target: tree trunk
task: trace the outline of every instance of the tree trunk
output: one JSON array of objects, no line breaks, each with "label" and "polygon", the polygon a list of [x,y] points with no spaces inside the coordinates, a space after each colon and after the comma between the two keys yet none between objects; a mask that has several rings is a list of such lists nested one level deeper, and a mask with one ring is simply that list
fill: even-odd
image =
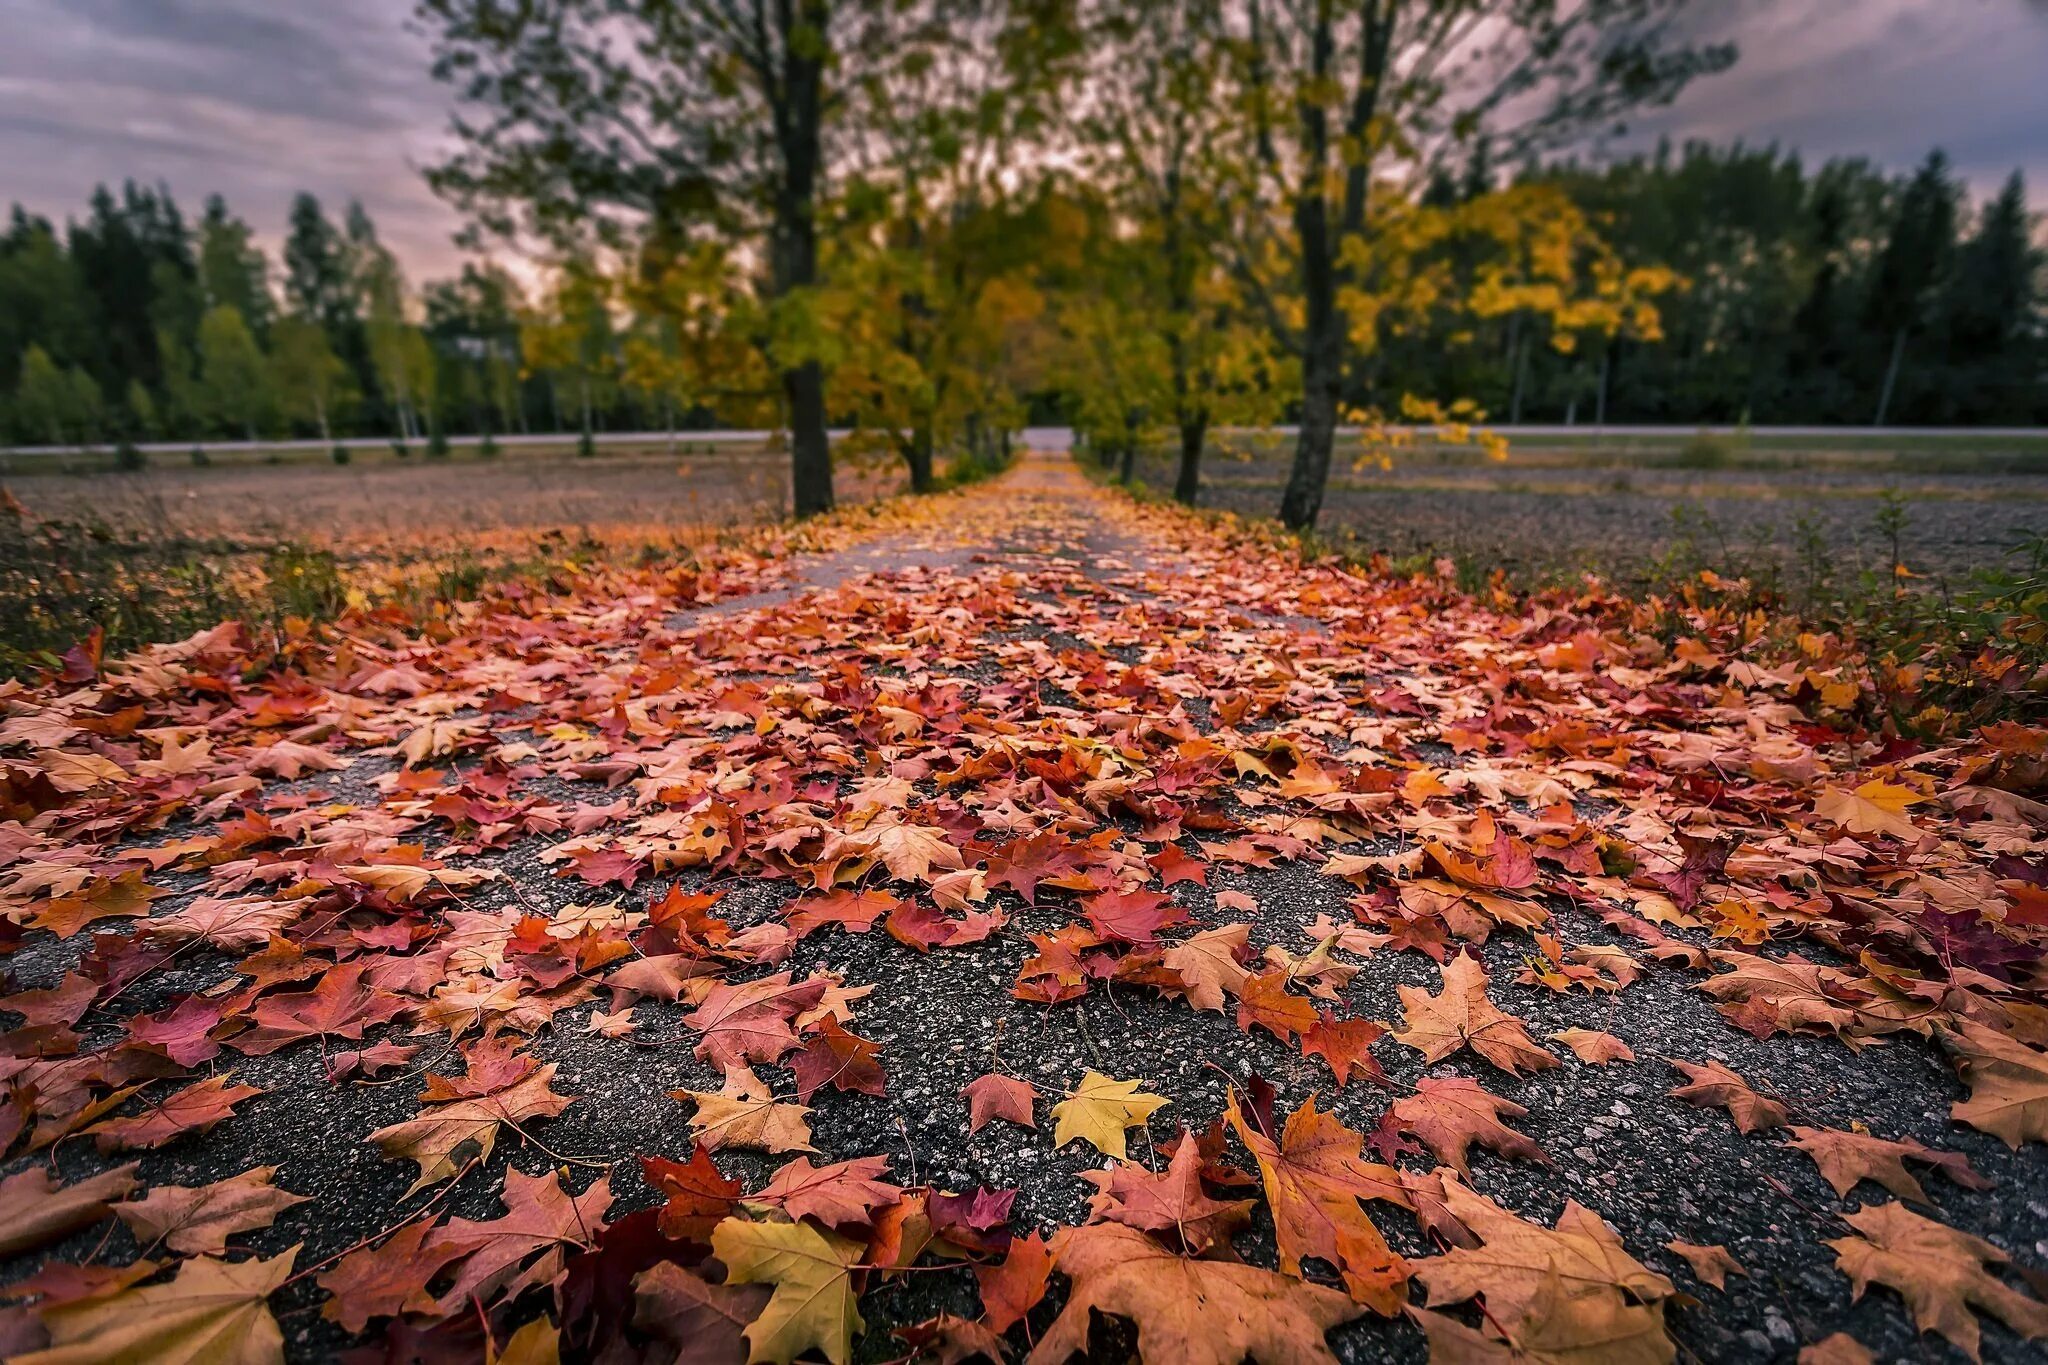
[{"label": "tree trunk", "polygon": [[1894,395],[1896,383],[1900,373],[1907,339],[1907,329],[1902,326],[1897,331],[1874,419],[1872,425],[1881,427],[1885,424]]},{"label": "tree trunk", "polygon": [[1206,413],[1184,417],[1180,425],[1180,459],[1174,493],[1176,500],[1188,506],[1196,505],[1200,482],[1200,467],[1207,426]]},{"label": "tree trunk", "polygon": [[934,488],[934,438],[930,425],[920,425],[912,430],[908,440],[900,445],[909,472],[910,488],[913,493],[928,493]]},{"label": "tree trunk", "polygon": [[1510,424],[1520,424],[1526,380],[1527,360],[1527,340],[1520,318],[1517,316],[1513,356],[1513,382],[1509,418]]},{"label": "tree trunk", "polygon": [[1611,338],[1603,349],[1602,362],[1596,399],[1596,427],[1604,428],[1607,421],[1607,406],[1614,350],[1614,343]]},{"label": "tree trunk", "polygon": [[1317,346],[1304,359],[1304,393],[1297,447],[1280,509],[1281,522],[1293,530],[1311,529],[1319,516],[1334,445],[1342,355],[1333,347]]},{"label": "tree trunk", "polygon": [[[799,4],[781,6],[784,54],[777,98],[771,102],[782,172],[775,194],[772,240],[772,286],[779,299],[816,284],[817,252],[814,199],[821,158],[822,74],[829,55],[820,39],[830,29],[827,0],[800,0]],[[796,516],[805,517],[831,510],[834,495],[822,367],[814,358],[783,371],[791,438],[793,501]]]},{"label": "tree trunk", "polygon": [[1134,435],[1127,433],[1122,439],[1120,447],[1119,474],[1119,482],[1126,486],[1130,486],[1134,482],[1137,441]]}]

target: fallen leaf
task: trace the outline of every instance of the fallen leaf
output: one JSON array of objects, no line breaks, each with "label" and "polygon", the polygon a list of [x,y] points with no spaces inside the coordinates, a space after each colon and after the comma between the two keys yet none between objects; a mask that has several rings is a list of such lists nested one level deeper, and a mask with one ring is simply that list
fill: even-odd
[{"label": "fallen leaf", "polygon": [[1119,1081],[1089,1069],[1069,1096],[1051,1109],[1056,1123],[1053,1145],[1061,1148],[1078,1137],[1109,1157],[1123,1158],[1127,1155],[1125,1129],[1142,1124],[1155,1112],[1169,1103],[1166,1098],[1141,1091],[1142,1080]]},{"label": "fallen leaf", "polygon": [[2048,1306],[2006,1285],[1984,1267],[2007,1263],[2008,1255],[1988,1242],[1913,1213],[1899,1203],[1884,1203],[1844,1214],[1844,1220],[1859,1234],[1826,1242],[1837,1254],[1837,1267],[1853,1281],[1852,1298],[1859,1299],[1872,1282],[1896,1290],[1911,1308],[1919,1331],[1937,1331],[1974,1360],[1980,1359],[1980,1328],[1971,1309],[1995,1316],[2028,1341],[2048,1337]]},{"label": "fallen leaf", "polygon": [[269,1228],[280,1211],[308,1201],[306,1197],[275,1188],[276,1167],[256,1167],[230,1178],[200,1187],[153,1186],[143,1199],[119,1205],[114,1210],[145,1247],[160,1241],[171,1250],[186,1254],[225,1255],[229,1235]]},{"label": "fallen leaf", "polygon": [[1497,1009],[1487,997],[1488,976],[1476,959],[1460,953],[1442,968],[1442,989],[1435,997],[1411,985],[1397,988],[1407,1017],[1407,1026],[1393,1035],[1398,1042],[1421,1051],[1426,1061],[1437,1062],[1467,1046],[1494,1065],[1513,1074],[1558,1066],[1557,1059],[1534,1042],[1521,1020]]},{"label": "fallen leaf", "polygon": [[275,1365],[283,1360],[283,1336],[266,1300],[290,1277],[297,1246],[276,1257],[232,1263],[200,1257],[181,1262],[171,1281],[126,1289],[110,1295],[43,1309],[42,1320],[52,1341],[50,1347],[9,1357],[9,1365]]},{"label": "fallen leaf", "polygon": [[1682,1257],[1690,1266],[1696,1278],[1715,1289],[1724,1289],[1727,1274],[1745,1275],[1749,1273],[1735,1259],[1723,1245],[1699,1245],[1672,1239],[1664,1244],[1667,1249]]},{"label": "fallen leaf", "polygon": [[1726,1107],[1739,1132],[1748,1133],[1786,1125],[1787,1111],[1782,1103],[1757,1093],[1739,1076],[1717,1061],[1698,1064],[1674,1060],[1670,1064],[1686,1075],[1689,1083],[1671,1090],[1669,1095],[1700,1107]]},{"label": "fallen leaf", "polygon": [[1036,1089],[1022,1079],[998,1073],[992,1073],[981,1077],[962,1088],[959,1093],[968,1100],[970,1108],[969,1134],[977,1132],[987,1123],[998,1118],[1034,1129],[1033,1103],[1039,1097]]},{"label": "fallen leaf", "polygon": [[744,1331],[752,1362],[789,1362],[804,1351],[815,1348],[835,1365],[847,1365],[853,1337],[866,1329],[857,1305],[851,1276],[861,1257],[862,1245],[801,1223],[747,1221],[730,1217],[718,1225],[712,1236],[713,1252],[726,1267],[730,1284],[773,1283],[772,1297]]}]

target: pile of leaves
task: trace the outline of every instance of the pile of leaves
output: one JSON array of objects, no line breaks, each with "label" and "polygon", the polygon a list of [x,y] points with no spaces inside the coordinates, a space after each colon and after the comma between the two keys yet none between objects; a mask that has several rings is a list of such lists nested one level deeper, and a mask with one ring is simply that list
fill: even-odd
[{"label": "pile of leaves", "polygon": [[[0,951],[12,960],[0,1046],[0,1253],[17,1258],[0,1329],[8,1360],[279,1360],[349,1347],[357,1360],[850,1361],[856,1353],[1056,1362],[1089,1350],[1218,1364],[1333,1360],[1326,1332],[1420,1331],[1433,1360],[1672,1360],[1690,1297],[1581,1202],[1534,1220],[1475,1188],[1474,1163],[1511,1173],[1563,1160],[1527,1135],[1519,1078],[1564,1067],[1638,1066],[1636,1047],[1700,1055],[1712,1040],[1530,1031],[1509,994],[1613,999],[1653,975],[1685,980],[1715,1002],[1731,1038],[1828,1040],[1852,1068],[1872,1049],[1938,1045],[1956,1064],[1955,1120],[2014,1147],[2047,1140],[2048,730],[2001,723],[1932,749],[1857,729],[1855,663],[1820,643],[1785,658],[1753,624],[1701,608],[1682,637],[1645,629],[1648,607],[1600,596],[1528,605],[1302,559],[1264,539],[1074,486],[1037,495],[998,485],[861,517],[862,532],[951,547],[956,566],[866,575],[786,598],[794,535],[704,572],[607,566],[479,599],[431,621],[360,611],[261,656],[233,624],[107,663],[80,652],[40,684],[0,686]],[[1822,1260],[1975,1357],[1983,1318],[2024,1339],[2048,1338],[2048,1311],[1992,1243],[1927,1215],[1926,1175],[1982,1186],[1962,1152],[1812,1123],[1717,1060],[1673,1060],[1679,1101],[1723,1109],[1743,1141],[1790,1140],[1845,1200],[1869,1181],[1893,1195],[1847,1207]],[[954,1078],[896,1066],[867,982],[832,968],[839,953],[915,980],[957,960],[996,976],[1013,1010],[1085,1024],[1094,1001],[1167,1029],[1216,1015],[1243,1032],[1253,1064],[1230,1072],[1216,1123],[1174,1124],[1189,1097],[1125,1073],[1116,1056],[1050,1075],[1021,1048]],[[970,1134],[993,1124],[1089,1156],[1084,1219],[1052,1227],[1027,1191],[961,1182],[910,1150],[820,1151],[813,1126],[912,1094]],[[325,1220],[288,1129],[325,1121],[250,1080],[297,1059],[336,1100],[371,1094],[403,1111],[355,1132],[411,1181],[365,1223]],[[581,1099],[548,1047],[573,1032],[630,1075],[671,1057],[707,1081],[673,1092],[678,1132],[618,1132],[614,1151],[559,1151],[549,1129]],[[1285,926],[1237,878],[1280,867],[1314,872],[1346,910]],[[956,1306],[863,1340],[871,1316],[933,1279]],[[1408,961],[1428,964],[1390,1019],[1357,1009],[1362,984]],[[1705,1293],[1743,1269],[1722,1245],[1671,1242]],[[1347,1126],[1315,1091],[1368,1096],[1378,1123]],[[1817,1362],[1870,1358],[1842,1334],[1807,1345]],[[1522,954],[1513,983],[1478,955],[1505,938]],[[227,1163],[196,1184],[163,1175],[215,1151]],[[1266,1078],[1319,1077],[1287,1103]]]}]

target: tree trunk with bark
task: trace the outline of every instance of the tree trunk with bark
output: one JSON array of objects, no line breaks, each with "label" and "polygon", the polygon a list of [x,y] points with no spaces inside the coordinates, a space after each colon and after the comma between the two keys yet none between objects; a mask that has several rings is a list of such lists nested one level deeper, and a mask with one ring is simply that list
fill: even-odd
[{"label": "tree trunk with bark", "polygon": [[1180,441],[1180,457],[1174,493],[1176,500],[1188,506],[1196,505],[1200,485],[1200,469],[1208,422],[1206,414],[1198,413],[1184,417],[1179,427]]},{"label": "tree trunk with bark", "polygon": [[[825,53],[818,44],[795,41],[786,33],[781,86],[783,96],[772,108],[783,169],[775,198],[772,252],[773,291],[778,299],[814,285],[817,279],[817,240],[814,216],[816,182],[820,167]],[[819,362],[812,358],[785,369],[782,378],[791,436],[793,500],[795,514],[801,518],[831,510],[834,497],[823,370]],[[827,7],[822,0],[803,0],[792,24],[820,34],[829,29]]]}]

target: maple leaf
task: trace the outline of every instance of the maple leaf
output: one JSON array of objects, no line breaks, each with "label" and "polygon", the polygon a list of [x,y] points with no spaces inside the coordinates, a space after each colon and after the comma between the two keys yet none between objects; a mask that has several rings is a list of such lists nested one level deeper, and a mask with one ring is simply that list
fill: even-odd
[{"label": "maple leaf", "polygon": [[1352,1071],[1356,1070],[1373,1081],[1387,1083],[1386,1073],[1369,1051],[1372,1044],[1385,1034],[1385,1029],[1375,1021],[1359,1019],[1338,1019],[1326,1011],[1318,1013],[1317,1021],[1301,1039],[1304,1056],[1320,1056],[1331,1066],[1338,1086],[1346,1084]]},{"label": "maple leaf", "polygon": [[277,1257],[231,1263],[203,1257],[183,1261],[170,1281],[43,1308],[41,1318],[52,1342],[48,1348],[9,1356],[9,1365],[112,1365],[129,1362],[154,1365],[275,1365],[283,1360],[283,1337],[266,1301],[288,1279],[299,1248],[295,1246]]},{"label": "maple leaf", "polygon": [[1245,1264],[1188,1259],[1171,1253],[1138,1231],[1111,1223],[1063,1229],[1052,1242],[1057,1268],[1073,1282],[1067,1304],[1028,1358],[1031,1365],[1059,1365],[1086,1350],[1091,1312],[1128,1318],[1136,1324],[1140,1357],[1186,1365],[1241,1365],[1248,1358],[1260,1365],[1335,1365],[1323,1335],[1331,1328],[1360,1316],[1363,1311],[1342,1293]]},{"label": "maple leaf", "polygon": [[717,1222],[730,1214],[743,1189],[739,1181],[727,1179],[712,1161],[706,1145],[697,1143],[688,1162],[677,1162],[667,1158],[646,1156],[641,1157],[643,1177],[649,1188],[667,1199],[659,1211],[659,1228],[666,1237],[704,1242]]},{"label": "maple leaf", "polygon": [[379,1246],[364,1246],[347,1253],[315,1280],[330,1296],[321,1311],[351,1333],[360,1332],[376,1317],[432,1311],[435,1301],[427,1286],[445,1267],[464,1253],[460,1248],[433,1241],[436,1230],[429,1216],[404,1224]]},{"label": "maple leaf", "polygon": [[488,1159],[501,1126],[560,1115],[575,1098],[558,1094],[549,1087],[557,1065],[548,1062],[499,1089],[437,1102],[431,1089],[425,1097],[433,1107],[419,1117],[373,1131],[367,1140],[375,1143],[387,1158],[412,1160],[418,1165],[418,1176],[407,1191],[407,1197],[428,1185],[454,1176],[467,1161]]},{"label": "maple leaf", "polygon": [[1680,909],[1690,911],[1697,906],[1706,883],[1722,876],[1729,858],[1740,842],[1736,839],[1701,839],[1679,832],[1674,836],[1682,851],[1683,859],[1676,872],[1645,873],[1641,879],[1666,891]]},{"label": "maple leaf", "polygon": [[1840,1032],[1859,1024],[1859,1013],[1852,1002],[1867,998],[1861,994],[1850,995],[1845,975],[1793,955],[1778,960],[1751,954],[1722,950],[1709,953],[1712,962],[1732,969],[1700,983],[1698,988],[1717,999],[1738,1004],[1759,1003],[1767,1008],[1778,1029]]},{"label": "maple leaf", "polygon": [[1247,942],[1250,925],[1237,923],[1203,931],[1164,951],[1162,963],[1177,973],[1185,984],[1188,1004],[1198,1011],[1223,1011],[1226,995],[1238,995],[1249,974],[1243,963],[1248,954]]},{"label": "maple leaf", "polygon": [[1860,1180],[1873,1180],[1897,1196],[1925,1203],[1930,1202],[1921,1186],[1902,1163],[1908,1159],[1934,1166],[1953,1182],[1969,1189],[1988,1189],[1991,1183],[1975,1172],[1964,1154],[1941,1151],[1911,1140],[1887,1141],[1866,1133],[1819,1128],[1791,1126],[1793,1140],[1788,1144],[1807,1153],[1838,1197],[1845,1197]]},{"label": "maple leaf", "polygon": [[232,1072],[223,1072],[172,1093],[139,1114],[107,1119],[82,1130],[94,1136],[101,1151],[159,1147],[187,1133],[203,1133],[229,1117],[234,1107],[244,1100],[264,1093],[260,1088],[232,1084]]},{"label": "maple leaf", "polygon": [[1208,865],[1205,860],[1187,854],[1176,844],[1168,843],[1157,853],[1150,856],[1146,861],[1160,876],[1162,890],[1184,882],[1207,887]]},{"label": "maple leaf", "polygon": [[1270,970],[1248,976],[1240,990],[1237,1017],[1238,1028],[1248,1032],[1255,1026],[1264,1028],[1283,1042],[1290,1042],[1297,1035],[1305,1034],[1316,1027],[1319,1021],[1316,1009],[1310,1000],[1290,993],[1285,989],[1291,977],[1283,970]]},{"label": "maple leaf", "polygon": [[866,1224],[876,1209],[896,1202],[903,1196],[902,1188],[879,1178],[887,1172],[887,1158],[872,1156],[815,1167],[807,1158],[799,1157],[779,1168],[766,1186],[749,1200],[781,1208],[793,1221],[809,1217],[831,1227]]},{"label": "maple leaf", "polygon": [[789,1064],[796,1077],[798,1101],[807,1103],[814,1093],[827,1084],[842,1092],[852,1091],[877,1096],[885,1095],[885,1074],[876,1059],[881,1050],[877,1044],[847,1032],[833,1019],[827,1017]]},{"label": "maple leaf", "polygon": [[1478,1247],[1455,1247],[1443,1255],[1415,1262],[1415,1276],[1426,1287],[1432,1307],[1483,1295],[1489,1316],[1514,1332],[1519,1323],[1542,1317],[1563,1301],[1588,1297],[1646,1305],[1660,1304],[1677,1292],[1670,1280],[1634,1260],[1605,1221],[1576,1202],[1568,1201],[1554,1229],[1527,1222],[1476,1194],[1455,1179],[1445,1178],[1442,1183],[1447,1211],[1478,1239]]},{"label": "maple leaf", "polygon": [[1455,883],[1481,890],[1515,890],[1535,885],[1539,874],[1528,844],[1504,831],[1497,831],[1493,844],[1485,857],[1475,857],[1453,850],[1438,842],[1427,843],[1422,851]]},{"label": "maple leaf", "polygon": [[1132,892],[1105,892],[1084,898],[1081,909],[1102,939],[1145,947],[1156,946],[1160,929],[1187,922],[1187,910],[1159,893],[1141,890]]},{"label": "maple leaf", "polygon": [[999,1364],[1009,1359],[1009,1352],[999,1334],[986,1325],[948,1313],[942,1313],[924,1322],[896,1329],[894,1334],[913,1348],[914,1359],[931,1361],[933,1365],[958,1365],[964,1361],[982,1357]]},{"label": "maple leaf", "polygon": [[1959,1021],[1958,1028],[1941,1030],[1941,1041],[1956,1059],[1971,1092],[1968,1098],[1953,1105],[1952,1117],[1999,1138],[2016,1150],[2026,1140],[2048,1141],[2048,1054],[1972,1021]]},{"label": "maple leaf", "polygon": [[1837,1332],[1801,1349],[1795,1365],[1874,1365],[1875,1357],[1855,1338],[1844,1332]]},{"label": "maple leaf", "polygon": [[224,1256],[229,1235],[268,1228],[282,1210],[307,1202],[309,1198],[276,1188],[274,1183],[277,1167],[256,1167],[230,1178],[200,1187],[153,1186],[142,1200],[117,1205],[114,1210],[145,1247],[159,1242],[175,1252]]},{"label": "maple leaf", "polygon": [[1090,1201],[1090,1221],[1111,1221],[1149,1232],[1173,1231],[1188,1254],[1200,1254],[1216,1243],[1226,1243],[1249,1219],[1253,1205],[1250,1200],[1216,1201],[1202,1192],[1201,1175],[1204,1161],[1196,1143],[1184,1132],[1166,1171],[1159,1174],[1128,1160],[1115,1163],[1107,1170],[1081,1172],[1079,1177],[1097,1188]]},{"label": "maple leaf", "polygon": [[1682,1257],[1690,1266],[1696,1278],[1715,1289],[1724,1289],[1727,1275],[1732,1273],[1747,1276],[1748,1273],[1722,1245],[1700,1245],[1672,1239],[1664,1244],[1667,1249]]},{"label": "maple leaf", "polygon": [[1056,1123],[1053,1142],[1059,1148],[1078,1138],[1087,1142],[1103,1154],[1121,1159],[1127,1155],[1125,1129],[1145,1123],[1151,1114],[1170,1103],[1166,1098],[1141,1091],[1142,1080],[1116,1080],[1088,1068],[1079,1084],[1051,1110]]},{"label": "maple leaf", "polygon": [[438,1311],[447,1315],[473,1302],[489,1304],[501,1295],[509,1302],[527,1289],[554,1283],[561,1275],[564,1249],[591,1249],[612,1200],[607,1176],[599,1178],[580,1194],[570,1195],[556,1170],[534,1177],[509,1167],[501,1196],[506,1212],[494,1220],[451,1219],[426,1240],[429,1251],[454,1251],[454,1280],[438,1301]]},{"label": "maple leaf", "polygon": [[851,1277],[862,1256],[861,1244],[801,1223],[750,1222],[730,1217],[719,1224],[712,1234],[713,1253],[727,1268],[729,1284],[771,1283],[775,1286],[769,1301],[744,1331],[752,1362],[789,1362],[805,1350],[815,1348],[834,1365],[847,1365],[853,1337],[866,1329],[857,1305]]},{"label": "maple leaf", "polygon": [[971,1082],[958,1092],[968,1100],[970,1106],[969,1133],[974,1133],[994,1119],[1000,1118],[1035,1130],[1033,1103],[1040,1095],[1032,1085],[1018,1078],[993,1072]]},{"label": "maple leaf", "polygon": [[1575,1027],[1551,1033],[1550,1038],[1564,1044],[1583,1062],[1590,1065],[1606,1065],[1611,1063],[1637,1060],[1634,1052],[1625,1041],[1609,1033]]},{"label": "maple leaf", "polygon": [[1974,1360],[1980,1359],[1980,1329],[1972,1308],[1997,1317],[2029,1341],[2048,1337],[2048,1306],[2006,1285],[1984,1267],[2006,1263],[2010,1257],[1990,1243],[1914,1213],[1899,1203],[1884,1203],[1844,1214],[1844,1219],[1859,1235],[1827,1241],[1837,1254],[1837,1267],[1853,1281],[1852,1298],[1859,1299],[1873,1282],[1896,1290],[1911,1308],[1920,1332],[1937,1331]]},{"label": "maple leaf", "polygon": [[1299,1276],[1303,1257],[1319,1257],[1340,1269],[1350,1295],[1383,1314],[1397,1313],[1410,1268],[1390,1249],[1359,1201],[1378,1198],[1406,1209],[1412,1205],[1393,1168],[1362,1159],[1363,1136],[1315,1107],[1313,1095],[1290,1115],[1276,1140],[1246,1118],[1234,1087],[1227,1101],[1226,1118],[1256,1160],[1273,1215],[1282,1271]]},{"label": "maple leaf", "polygon": [[1424,1330],[1433,1362],[1458,1362],[1462,1365],[1667,1365],[1676,1357],[1676,1347],[1667,1331],[1660,1306],[1631,1303],[1614,1294],[1572,1294],[1562,1276],[1552,1271],[1501,1333],[1493,1313],[1482,1330],[1437,1312],[1410,1307],[1409,1315]]},{"label": "maple leaf", "polygon": [[664,1261],[651,1267],[634,1280],[634,1325],[678,1351],[677,1360],[729,1361],[743,1359],[746,1353],[745,1328],[760,1315],[773,1291],[761,1285],[713,1285],[679,1264]]},{"label": "maple leaf", "polygon": [[684,1025],[703,1035],[695,1054],[728,1072],[749,1063],[774,1063],[799,1043],[790,1021],[800,1012],[818,1004],[829,982],[820,976],[795,984],[787,972],[747,982],[717,984],[707,995],[699,1008],[681,1019]]},{"label": "maple leaf", "polygon": [[149,914],[150,903],[170,892],[144,883],[141,871],[128,871],[111,878],[97,878],[82,893],[56,897],[45,904],[28,922],[31,927],[52,931],[58,938],[69,938],[99,920],[110,918],[132,918]]},{"label": "maple leaf", "polygon": [[1534,1042],[1521,1020],[1494,1007],[1486,995],[1490,979],[1476,959],[1461,953],[1442,968],[1442,989],[1435,997],[1416,987],[1402,986],[1397,989],[1408,1019],[1407,1027],[1394,1033],[1395,1040],[1423,1052],[1426,1061],[1436,1062],[1467,1046],[1494,1065],[1513,1074],[1558,1066],[1557,1059]]},{"label": "maple leaf", "polygon": [[984,1310],[984,1318],[994,1331],[1004,1332],[1027,1315],[1046,1295],[1049,1275],[1054,1265],[1054,1255],[1036,1231],[1026,1236],[1013,1239],[1003,1261],[995,1265],[978,1265],[974,1270]]},{"label": "maple leaf", "polygon": [[930,882],[932,869],[959,870],[963,868],[963,855],[942,829],[890,820],[873,824],[858,833],[840,836],[835,842],[840,850],[877,859],[886,866],[893,880]]},{"label": "maple leaf", "polygon": [[1888,834],[1907,841],[1917,840],[1922,832],[1905,814],[1907,808],[1926,799],[1912,788],[1872,779],[1851,791],[1826,786],[1814,804],[1814,814],[1857,834]]},{"label": "maple leaf", "polygon": [[1548,1164],[1548,1157],[1533,1140],[1503,1123],[1501,1119],[1526,1117],[1527,1109],[1488,1092],[1467,1077],[1424,1078],[1417,1082],[1416,1094],[1397,1100],[1387,1116],[1396,1131],[1409,1133],[1421,1139],[1441,1160],[1463,1175],[1468,1174],[1467,1161],[1470,1146],[1475,1142],[1504,1156],[1524,1158]]},{"label": "maple leaf", "polygon": [[137,1187],[137,1164],[132,1162],[60,1187],[45,1166],[32,1166],[0,1181],[0,1256],[9,1256],[34,1248],[106,1218],[115,1200],[123,1199]]},{"label": "maple leaf", "polygon": [[671,1098],[694,1102],[697,1111],[691,1120],[692,1132],[708,1152],[728,1147],[770,1152],[813,1151],[807,1117],[810,1112],[805,1106],[776,1101],[769,1090],[751,1070],[743,1067],[727,1073],[725,1086],[720,1092],[712,1093],[683,1090],[669,1092]]},{"label": "maple leaf", "polygon": [[1781,1103],[1757,1093],[1738,1075],[1716,1060],[1700,1064],[1674,1060],[1670,1064],[1684,1073],[1690,1083],[1670,1090],[1669,1095],[1700,1107],[1725,1106],[1740,1133],[1746,1133],[1786,1125],[1787,1111]]}]

